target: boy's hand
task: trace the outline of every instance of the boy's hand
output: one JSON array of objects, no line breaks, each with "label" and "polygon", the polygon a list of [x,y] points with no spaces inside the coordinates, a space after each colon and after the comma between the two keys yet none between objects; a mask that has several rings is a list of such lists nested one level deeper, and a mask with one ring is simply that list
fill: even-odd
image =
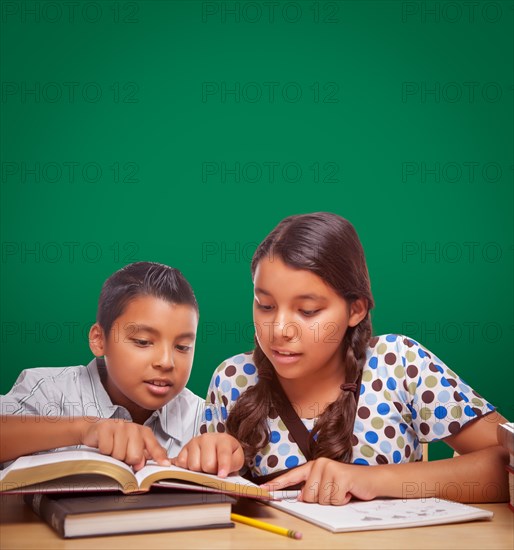
[{"label": "boy's hand", "polygon": [[377,467],[365,467],[347,464],[324,458],[321,458],[308,462],[288,472],[261,486],[270,491],[277,491],[298,483],[305,482],[302,490],[298,497],[300,501],[324,504],[341,505],[347,504],[353,496],[362,500],[370,500],[377,497],[377,480],[375,475],[378,471]]},{"label": "boy's hand", "polygon": [[171,459],[172,464],[190,470],[216,474],[220,477],[225,477],[230,473],[240,470],[244,464],[244,453],[242,447],[236,439],[228,434],[224,433],[207,433],[192,439],[180,452],[177,457]]},{"label": "boy's hand", "polygon": [[96,448],[103,454],[111,456],[130,465],[137,471],[144,467],[147,459],[152,459],[162,466],[167,466],[171,464],[166,451],[158,442],[150,428],[135,423],[122,420],[104,419],[86,423],[81,434],[81,444]]}]

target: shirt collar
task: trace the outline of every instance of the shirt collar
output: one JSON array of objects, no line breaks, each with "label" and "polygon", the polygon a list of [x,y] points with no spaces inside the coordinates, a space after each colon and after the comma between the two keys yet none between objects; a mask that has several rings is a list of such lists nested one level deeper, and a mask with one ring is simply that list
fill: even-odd
[{"label": "shirt collar", "polygon": [[[131,419],[130,412],[124,407],[113,403],[102,382],[101,375],[99,369],[105,369],[105,363],[103,358],[97,357],[90,361],[87,367],[94,390],[96,394],[99,407],[98,413],[104,418],[123,417]],[[182,443],[183,436],[180,401],[178,396],[158,410],[154,411],[146,421],[145,425],[150,426],[154,423],[161,433],[161,438],[166,438],[170,436]]]}]

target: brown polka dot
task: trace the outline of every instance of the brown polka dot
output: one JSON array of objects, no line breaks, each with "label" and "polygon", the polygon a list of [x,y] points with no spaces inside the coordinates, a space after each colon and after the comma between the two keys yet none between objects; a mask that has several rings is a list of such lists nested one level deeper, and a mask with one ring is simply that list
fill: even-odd
[{"label": "brown polka dot", "polygon": [[386,464],[388,463],[388,459],[383,455],[378,455],[377,454],[376,459],[377,464]]},{"label": "brown polka dot", "polygon": [[386,364],[390,365],[394,365],[396,362],[396,354],[390,352],[386,354],[384,358]]},{"label": "brown polka dot", "polygon": [[427,435],[430,431],[430,427],[427,423],[423,422],[420,425],[420,430],[423,435]]},{"label": "brown polka dot", "polygon": [[222,423],[218,423],[216,428],[218,433],[224,433],[225,431],[225,427]]},{"label": "brown polka dot", "polygon": [[408,338],[402,339],[405,346],[409,347],[409,348],[414,346],[414,343],[410,340]]},{"label": "brown polka dot", "polygon": [[226,408],[228,405],[228,398],[224,395],[223,394],[222,399],[223,404]]},{"label": "brown polka dot", "polygon": [[406,370],[408,376],[412,378],[416,377],[418,374],[418,368],[414,365],[409,365]]},{"label": "brown polka dot", "polygon": [[378,337],[372,337],[369,341],[369,346],[370,348],[374,348],[377,343],[378,343],[379,339]]},{"label": "brown polka dot", "polygon": [[351,442],[352,446],[357,446],[359,443],[359,441],[356,435],[354,434],[352,434],[351,437]]},{"label": "brown polka dot", "polygon": [[434,400],[435,396],[433,392],[431,391],[424,391],[422,395],[422,401],[425,403],[430,403]]},{"label": "brown polka dot", "polygon": [[295,443],[295,441],[292,435],[290,434],[292,433],[288,433],[288,440],[293,443]]},{"label": "brown polka dot", "polygon": [[401,412],[402,411],[402,407],[401,403],[397,402],[393,402],[394,407],[396,408],[398,412]]},{"label": "brown polka dot", "polygon": [[211,404],[212,404],[216,403],[216,396],[214,392],[211,392],[210,397]]},{"label": "brown polka dot", "polygon": [[391,439],[392,439],[395,437],[396,433],[396,431],[394,427],[392,426],[387,426],[384,430],[385,436]]},{"label": "brown polka dot", "polygon": [[477,416],[481,416],[483,414],[481,410],[480,409],[476,407],[472,407],[472,409],[475,413]]},{"label": "brown polka dot", "polygon": [[460,402],[464,400],[463,399],[460,394],[456,391],[455,391],[453,395],[456,402]]},{"label": "brown polka dot", "polygon": [[405,453],[406,459],[407,457],[408,459],[411,454],[411,449],[409,445],[406,445],[405,449]]},{"label": "brown polka dot", "polygon": [[275,455],[270,455],[267,459],[267,465],[272,468],[276,466],[278,463],[278,457]]},{"label": "brown polka dot", "polygon": [[451,422],[448,427],[449,431],[451,434],[455,434],[459,432],[461,427],[459,423],[454,421],[455,422]]},{"label": "brown polka dot", "polygon": [[270,410],[269,414],[269,418],[271,419],[275,419],[279,416],[277,411],[273,406]]},{"label": "brown polka dot", "polygon": [[383,383],[380,379],[376,380],[372,383],[372,389],[378,392],[379,391],[382,389]]},{"label": "brown polka dot", "polygon": [[453,387],[457,387],[457,381],[455,379],[448,377],[446,378],[449,384]]},{"label": "brown polka dot", "polygon": [[439,372],[434,363],[432,362],[430,362],[429,366],[429,370],[433,372]]},{"label": "brown polka dot", "polygon": [[235,366],[234,365],[230,365],[228,366],[227,366],[224,372],[226,376],[230,377],[234,375],[237,371]]},{"label": "brown polka dot", "polygon": [[361,407],[358,409],[358,413],[357,413],[360,418],[365,419],[369,417],[370,415],[370,410],[366,407]]},{"label": "brown polka dot", "polygon": [[207,433],[207,426],[205,425],[201,425],[200,430],[199,430],[201,435],[202,434]]}]

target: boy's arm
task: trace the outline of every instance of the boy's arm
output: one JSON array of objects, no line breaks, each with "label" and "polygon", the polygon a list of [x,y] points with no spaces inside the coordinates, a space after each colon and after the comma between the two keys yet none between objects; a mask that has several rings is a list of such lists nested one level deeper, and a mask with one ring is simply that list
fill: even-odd
[{"label": "boy's arm", "polygon": [[62,447],[77,445],[85,445],[97,448],[104,454],[112,456],[133,466],[136,471],[144,466],[146,459],[151,458],[164,467],[170,464],[166,451],[157,441],[150,428],[134,423],[120,420],[85,417],[69,417],[21,416],[0,416],[0,462],[4,462],[37,452]]}]

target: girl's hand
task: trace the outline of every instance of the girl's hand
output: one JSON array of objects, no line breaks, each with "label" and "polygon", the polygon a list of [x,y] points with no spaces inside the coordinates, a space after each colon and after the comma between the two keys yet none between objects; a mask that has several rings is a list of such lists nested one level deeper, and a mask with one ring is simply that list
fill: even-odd
[{"label": "girl's hand", "polygon": [[362,500],[370,500],[378,496],[378,470],[374,470],[375,467],[349,465],[325,458],[319,458],[296,468],[276,478],[272,481],[261,486],[270,491],[276,491],[298,483],[305,482],[304,486],[298,497],[299,501],[324,504],[341,505],[347,504],[353,496]]},{"label": "girl's hand", "polygon": [[136,472],[144,467],[147,459],[152,459],[162,466],[169,466],[171,463],[167,456],[167,452],[158,442],[150,428],[139,424],[123,420],[107,419],[95,419],[94,423],[86,421],[81,432],[81,444],[97,448],[102,454],[109,455],[132,466]]},{"label": "girl's hand", "polygon": [[220,477],[226,477],[229,473],[238,471],[244,466],[244,453],[242,447],[236,439],[228,434],[224,433],[207,433],[193,438],[180,452],[177,457],[171,459],[172,464],[190,470],[216,474]]}]

